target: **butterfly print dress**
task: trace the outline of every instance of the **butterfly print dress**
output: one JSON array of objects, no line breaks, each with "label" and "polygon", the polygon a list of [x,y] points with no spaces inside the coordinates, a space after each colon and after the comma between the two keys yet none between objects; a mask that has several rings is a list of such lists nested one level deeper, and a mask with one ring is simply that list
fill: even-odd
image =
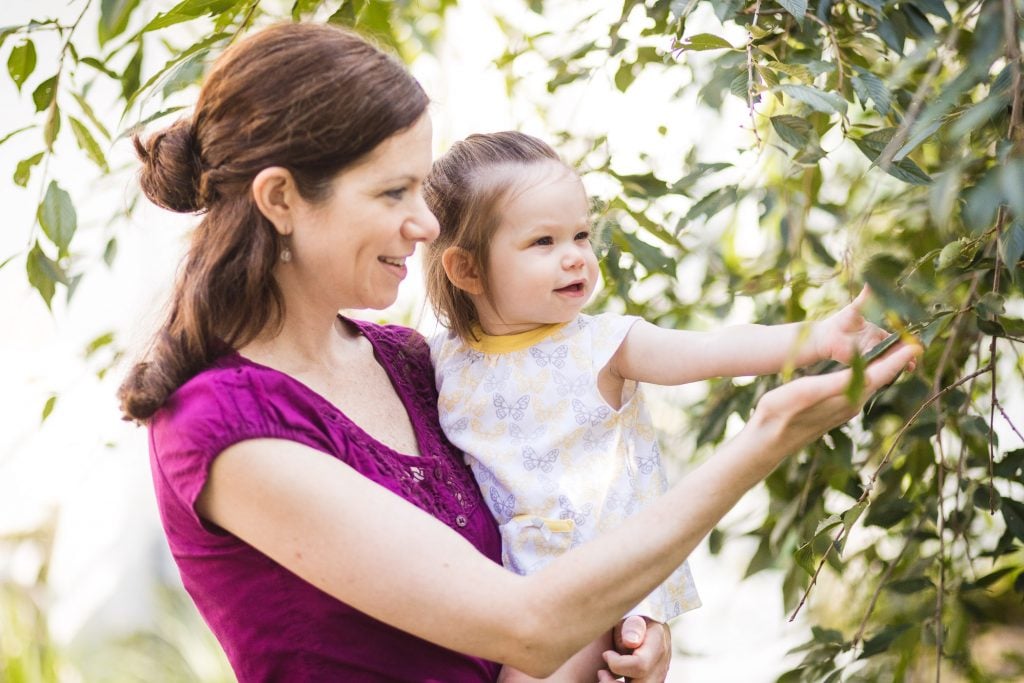
[{"label": "butterfly print dress", "polygon": [[[485,499],[501,530],[503,565],[520,574],[533,573],[564,552],[616,526],[666,490],[666,481],[657,440],[640,385],[626,381],[620,410],[609,406],[598,390],[597,378],[638,318],[609,314],[595,316],[581,315],[570,323],[545,326],[519,335],[490,336],[478,331],[479,340],[466,344],[450,333],[436,336],[430,344],[438,389],[440,421],[450,441],[463,451]],[[700,604],[688,567],[684,564],[661,586],[631,612],[665,621]]]}]

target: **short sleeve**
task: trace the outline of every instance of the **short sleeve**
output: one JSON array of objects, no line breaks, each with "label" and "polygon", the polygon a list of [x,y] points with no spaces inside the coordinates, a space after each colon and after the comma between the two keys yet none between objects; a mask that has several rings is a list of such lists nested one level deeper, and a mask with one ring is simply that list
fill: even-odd
[{"label": "short sleeve", "polygon": [[165,404],[155,415],[149,426],[151,462],[158,497],[164,498],[163,503],[174,503],[196,523],[203,524],[195,510],[195,502],[206,483],[214,459],[232,445],[249,439],[276,438],[297,441],[321,450],[329,450],[329,445],[318,442],[302,424],[303,420],[282,411],[281,404],[271,398],[249,368],[213,368],[197,375],[173,393]]},{"label": "short sleeve", "polygon": [[590,318],[588,324],[591,342],[593,365],[594,371],[598,372],[606,366],[623,343],[629,331],[641,318],[634,316],[627,316],[611,313],[605,313]]}]

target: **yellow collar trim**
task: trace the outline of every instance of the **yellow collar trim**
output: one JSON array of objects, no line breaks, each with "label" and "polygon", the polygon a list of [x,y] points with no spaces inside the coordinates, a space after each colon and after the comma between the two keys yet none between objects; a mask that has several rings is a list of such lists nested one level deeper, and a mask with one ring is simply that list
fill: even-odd
[{"label": "yellow collar trim", "polygon": [[541,326],[537,328],[520,333],[505,335],[489,335],[483,332],[478,325],[473,327],[473,334],[477,339],[469,339],[468,343],[471,348],[484,353],[493,354],[509,353],[519,351],[530,347],[546,339],[565,327],[569,323],[556,323]]}]

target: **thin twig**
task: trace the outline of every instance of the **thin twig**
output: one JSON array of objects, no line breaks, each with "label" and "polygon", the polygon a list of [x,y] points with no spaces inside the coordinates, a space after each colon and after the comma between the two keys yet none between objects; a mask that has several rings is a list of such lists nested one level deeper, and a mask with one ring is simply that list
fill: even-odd
[{"label": "thin twig", "polygon": [[838,39],[833,27],[819,18],[811,12],[807,12],[805,16],[811,19],[826,29],[832,44],[837,66],[837,90],[841,93],[844,87],[845,81],[845,64],[841,54]]},{"label": "thin twig", "polygon": [[[979,376],[991,371],[991,367],[987,366],[957,380],[957,381],[935,393],[926,400],[896,434],[893,441],[871,476],[857,502],[859,504],[867,500],[882,469],[888,462],[893,452],[904,434],[914,423],[919,416],[933,403],[947,393]],[[806,601],[833,547],[837,546],[849,529],[843,524],[825,551],[815,571],[812,576],[811,581],[794,611],[789,618],[790,623],[794,620]]]},{"label": "thin twig", "polygon": [[755,118],[754,101],[754,82],[753,45],[754,37],[752,29],[756,26],[759,16],[761,0],[757,0],[754,9],[753,18],[751,24],[751,30],[748,30],[748,37],[746,45],[748,83],[747,88],[748,112],[750,117],[752,130],[754,134],[758,149],[761,149],[763,142],[760,137],[757,127],[757,123]]},{"label": "thin twig", "polygon": [[1007,414],[998,399],[995,399],[995,406],[1017,436],[1024,442],[1024,437]]},{"label": "thin twig", "polygon": [[938,559],[939,563],[939,574],[936,595],[935,620],[936,660],[936,682],[941,681],[941,666],[943,646],[942,620],[945,584],[946,547],[944,535],[945,529],[944,504],[945,472],[945,459],[941,436],[942,427],[937,425],[937,446],[938,456],[936,489],[937,487],[937,532],[939,543]]},{"label": "thin twig", "polygon": [[1007,58],[1012,72],[1012,88],[1013,94],[1009,135],[1011,141],[1019,152],[1024,144],[1024,106],[1022,106],[1022,95],[1021,52],[1019,42],[1019,21],[1013,0],[1003,0],[1004,36],[1007,47]]},{"label": "thin twig", "polygon": [[[92,5],[92,0],[86,0],[81,11],[73,23],[67,29],[67,34],[58,56],[57,70],[54,76],[54,80],[52,100],[47,108],[47,119],[54,116],[58,116],[57,103],[58,92],[65,59],[71,44],[72,37],[88,9]],[[40,187],[37,206],[42,204],[46,189],[50,158],[53,154],[51,141],[47,146],[44,155],[42,167]],[[32,224],[29,230],[28,248],[32,248],[36,233],[35,229],[38,224],[38,217]]]},{"label": "thin twig", "polygon": [[886,584],[905,553],[908,549],[915,536],[923,524],[924,518],[923,516],[918,519],[917,525],[911,530],[907,536],[906,541],[898,554],[889,564],[881,577],[870,601],[868,608],[863,616],[858,629],[851,642],[854,645],[860,642],[866,629],[869,618],[873,611],[883,589]]},{"label": "thin twig", "polygon": [[936,52],[935,58],[930,64],[928,70],[916,89],[911,102],[903,119],[896,131],[874,163],[887,173],[896,154],[901,149],[906,141],[910,131],[918,116],[933,82],[942,66],[942,55],[954,46],[959,36],[960,26],[956,23],[951,23],[949,27],[949,33],[945,41]]}]

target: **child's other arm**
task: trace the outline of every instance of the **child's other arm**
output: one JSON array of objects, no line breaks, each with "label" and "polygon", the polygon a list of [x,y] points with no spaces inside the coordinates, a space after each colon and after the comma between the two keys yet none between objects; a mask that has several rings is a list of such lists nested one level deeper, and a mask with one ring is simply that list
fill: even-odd
[{"label": "child's other arm", "polygon": [[820,321],[779,325],[738,325],[707,332],[664,329],[642,321],[633,326],[608,367],[614,374],[628,379],[664,385],[675,385],[711,378],[770,374],[778,372],[785,366],[801,367],[821,360],[832,359],[848,364],[856,352],[864,352],[888,336],[885,331],[864,319],[861,310],[869,293],[866,287],[855,300],[836,313]]}]

